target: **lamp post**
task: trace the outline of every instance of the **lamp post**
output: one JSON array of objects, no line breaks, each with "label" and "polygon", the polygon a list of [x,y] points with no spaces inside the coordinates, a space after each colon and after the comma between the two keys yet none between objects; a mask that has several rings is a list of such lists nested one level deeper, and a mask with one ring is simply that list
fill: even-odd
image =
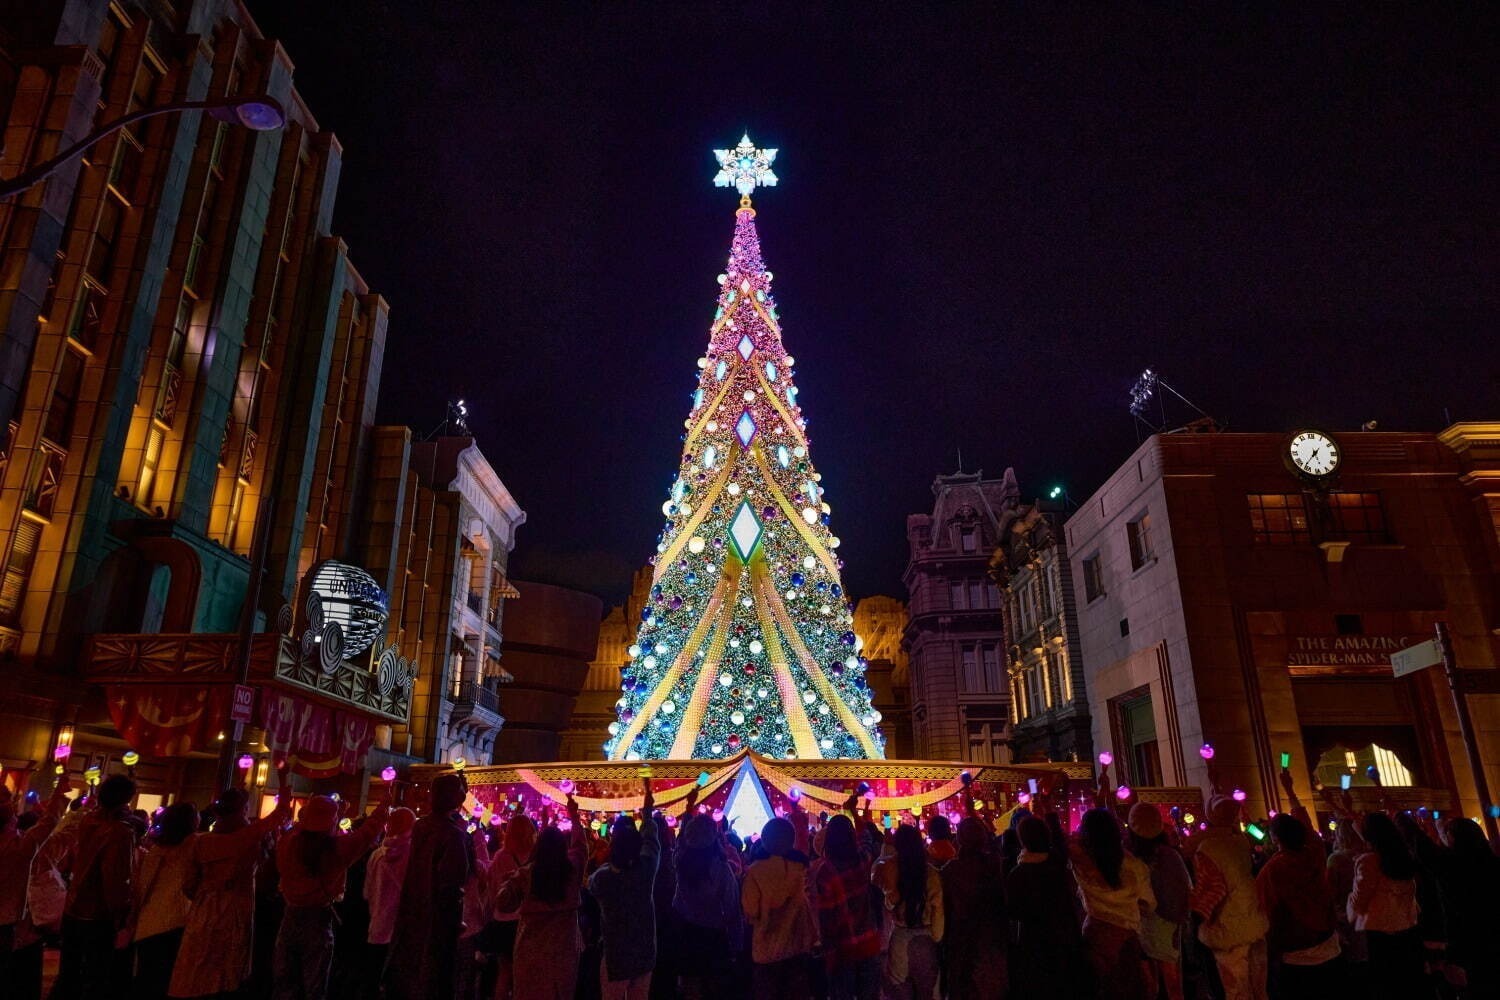
[{"label": "lamp post", "polygon": [[286,119],[281,104],[269,96],[252,96],[181,102],[141,109],[100,127],[64,151],[8,180],[0,180],[0,199],[12,197],[44,180],[60,167],[92,146],[124,127],[146,118],[168,113],[204,110],[217,119],[258,131],[271,131],[282,127]]}]

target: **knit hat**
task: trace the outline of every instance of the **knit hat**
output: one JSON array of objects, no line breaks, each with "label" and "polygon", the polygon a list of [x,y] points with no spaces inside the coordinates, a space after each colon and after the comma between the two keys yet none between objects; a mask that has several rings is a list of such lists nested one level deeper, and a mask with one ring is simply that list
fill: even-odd
[{"label": "knit hat", "polygon": [[1236,826],[1238,819],[1240,806],[1232,797],[1221,795],[1215,795],[1210,799],[1207,809],[1208,822],[1211,826],[1226,827]]},{"label": "knit hat", "polygon": [[303,829],[320,833],[332,833],[337,825],[338,817],[338,806],[327,796],[315,796],[307,800],[299,814],[299,824]]},{"label": "knit hat", "polygon": [[1159,810],[1153,805],[1139,801],[1129,812],[1128,826],[1131,832],[1143,840],[1153,840],[1163,832],[1164,826]]}]

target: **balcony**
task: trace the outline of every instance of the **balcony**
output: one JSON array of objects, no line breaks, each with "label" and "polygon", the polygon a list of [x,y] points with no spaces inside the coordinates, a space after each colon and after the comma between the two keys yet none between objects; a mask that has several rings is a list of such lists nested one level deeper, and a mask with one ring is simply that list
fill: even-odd
[{"label": "balcony", "polygon": [[448,696],[453,705],[450,717],[450,726],[464,726],[478,732],[499,732],[505,721],[499,710],[499,698],[496,692],[474,681],[466,681],[458,687],[456,692],[450,691]]},{"label": "balcony", "polygon": [[467,593],[466,603],[468,608],[477,615],[483,615],[483,598],[481,594],[471,591]]},{"label": "balcony", "polygon": [[[257,633],[252,640],[249,683],[282,689],[335,709],[359,709],[384,722],[406,725],[410,715],[410,681],[388,664],[373,670],[354,662],[340,661],[330,672],[314,658],[304,660],[294,639],[274,633]],[[148,684],[231,685],[237,681],[239,637],[232,634],[105,634],[92,637],[84,674],[90,682],[112,684],[144,683]]]}]

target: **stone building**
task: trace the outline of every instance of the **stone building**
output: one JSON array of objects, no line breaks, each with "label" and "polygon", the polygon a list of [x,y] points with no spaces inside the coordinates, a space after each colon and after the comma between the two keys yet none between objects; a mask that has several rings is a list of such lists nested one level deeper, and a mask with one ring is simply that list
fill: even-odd
[{"label": "stone building", "polygon": [[1004,763],[1010,760],[1008,724],[1010,711],[1005,662],[1005,634],[1000,593],[988,574],[991,553],[999,542],[1008,488],[1003,480],[984,480],[982,473],[956,473],[937,477],[932,487],[935,501],[932,513],[909,515],[906,522],[910,556],[903,578],[908,592],[908,618],[902,642],[909,658],[913,753],[918,758]]},{"label": "stone building", "polygon": [[1490,789],[1500,783],[1500,695],[1493,694],[1500,648],[1500,424],[1457,424],[1439,434],[1364,432],[1331,435],[1332,473],[1314,476],[1299,470],[1288,451],[1293,436],[1270,433],[1181,433],[1152,435],[1068,521],[1064,530],[1073,577],[1095,747],[1113,749],[1121,779],[1136,785],[1203,785],[1205,765],[1198,751],[1208,741],[1226,781],[1246,790],[1252,815],[1285,808],[1277,778],[1286,753],[1300,797],[1312,802],[1312,780],[1334,787],[1348,775],[1357,799],[1378,803],[1364,769],[1373,764],[1395,801],[1480,816],[1480,802],[1451,693],[1441,666],[1395,677],[1390,655],[1433,637],[1435,621],[1448,622]]},{"label": "stone building", "polygon": [[999,542],[991,558],[990,573],[1002,592],[1012,717],[1011,750],[1017,762],[1092,759],[1091,727],[1083,666],[1080,656],[1072,574],[1062,529],[1065,513],[1061,500],[1020,501],[1013,470],[1006,470]]}]

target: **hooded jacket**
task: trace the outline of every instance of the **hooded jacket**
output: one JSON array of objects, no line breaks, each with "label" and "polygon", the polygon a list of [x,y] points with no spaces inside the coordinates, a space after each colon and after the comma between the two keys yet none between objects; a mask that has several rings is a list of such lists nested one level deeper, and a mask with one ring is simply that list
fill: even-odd
[{"label": "hooded jacket", "polygon": [[411,833],[389,837],[373,854],[367,866],[364,893],[370,909],[368,941],[372,944],[390,944],[394,932],[403,884],[411,850]]},{"label": "hooded jacket", "polygon": [[742,908],[753,929],[752,942],[752,960],[760,965],[809,954],[816,940],[816,924],[807,892],[807,865],[803,856],[794,851],[784,856],[771,856],[753,863],[746,872],[741,894]]}]

